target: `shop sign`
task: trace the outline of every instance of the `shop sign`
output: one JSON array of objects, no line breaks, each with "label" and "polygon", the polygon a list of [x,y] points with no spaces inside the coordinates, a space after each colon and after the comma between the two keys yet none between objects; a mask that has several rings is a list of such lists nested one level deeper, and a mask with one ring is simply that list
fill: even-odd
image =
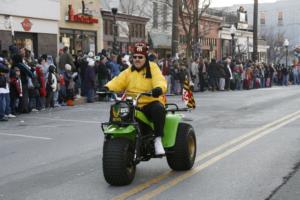
[{"label": "shop sign", "polygon": [[32,24],[28,18],[25,18],[21,24],[24,30],[28,32],[29,31],[31,30],[32,26]]},{"label": "shop sign", "polygon": [[86,16],[78,14],[76,15],[72,18],[69,18],[69,21],[74,22],[84,23],[91,24],[98,23],[98,19],[94,18],[91,16]]},{"label": "shop sign", "polygon": [[94,16],[88,15],[87,15],[84,13],[76,14],[75,16],[74,11],[74,10],[72,6],[73,5],[69,5],[68,16],[67,21],[72,22],[76,22],[90,24],[98,23],[98,19],[93,17]]}]

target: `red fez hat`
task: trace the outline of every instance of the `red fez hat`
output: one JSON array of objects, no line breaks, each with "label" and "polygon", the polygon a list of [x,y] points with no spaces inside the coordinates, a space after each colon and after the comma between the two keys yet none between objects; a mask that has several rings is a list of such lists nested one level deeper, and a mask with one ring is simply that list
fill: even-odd
[{"label": "red fez hat", "polygon": [[133,49],[133,53],[136,54],[142,54],[146,56],[147,58],[148,54],[148,45],[147,47],[146,43],[142,42],[139,42],[135,44]]}]

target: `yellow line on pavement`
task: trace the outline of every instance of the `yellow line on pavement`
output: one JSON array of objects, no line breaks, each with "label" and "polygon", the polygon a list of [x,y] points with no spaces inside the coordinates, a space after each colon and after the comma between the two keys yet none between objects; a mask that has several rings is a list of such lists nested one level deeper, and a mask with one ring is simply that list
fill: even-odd
[{"label": "yellow line on pavement", "polygon": [[237,143],[249,137],[251,137],[262,131],[272,127],[279,123],[280,123],[297,115],[300,114],[300,110],[296,112],[292,113],[285,116],[279,119],[267,124],[263,126],[253,130],[243,135],[225,143],[216,148],[211,150],[208,152],[203,154],[196,158],[195,162],[198,162],[210,156],[211,155],[223,150],[224,149]]},{"label": "yellow line on pavement", "polygon": [[254,136],[235,146],[216,156],[195,168],[175,178],[164,184],[163,184],[154,190],[151,191],[138,198],[138,200],[146,200],[151,199],[156,196],[167,190],[188,178],[203,170],[208,167],[217,162],[237,151],[257,140],[266,135],[267,135],[280,128],[300,118],[300,114],[292,118],[282,122],[277,125]]},{"label": "yellow line on pavement", "polygon": [[[291,118],[299,114],[300,114],[300,110],[296,112],[292,113],[285,116],[279,119],[265,125],[261,127],[251,131],[248,133],[229,141],[220,146],[213,149],[203,154],[202,154],[196,158],[195,163],[199,162],[214,154],[227,148],[233,145],[242,141],[243,140],[269,128],[281,122]],[[136,186],[128,191],[121,194],[113,198],[113,200],[123,200],[128,198],[138,193],[147,189],[155,184],[157,184],[161,181],[175,174],[176,172],[170,170],[166,172],[143,183]]]}]

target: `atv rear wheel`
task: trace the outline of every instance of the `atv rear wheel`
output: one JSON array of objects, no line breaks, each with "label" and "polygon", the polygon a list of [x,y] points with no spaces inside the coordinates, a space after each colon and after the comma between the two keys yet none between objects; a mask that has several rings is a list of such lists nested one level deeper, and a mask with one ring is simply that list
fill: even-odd
[{"label": "atv rear wheel", "polygon": [[175,144],[173,148],[172,146],[170,153],[166,155],[168,164],[171,169],[178,171],[188,170],[192,168],[195,160],[197,147],[196,146],[196,138],[194,130],[192,126],[188,124],[182,123],[180,123],[177,130],[177,134]]},{"label": "atv rear wheel", "polygon": [[130,184],[134,179],[136,167],[133,161],[134,155],[134,150],[132,142],[126,138],[116,138],[114,139],[109,139],[105,141],[103,149],[103,173],[106,181],[110,184],[116,186],[121,186]]}]

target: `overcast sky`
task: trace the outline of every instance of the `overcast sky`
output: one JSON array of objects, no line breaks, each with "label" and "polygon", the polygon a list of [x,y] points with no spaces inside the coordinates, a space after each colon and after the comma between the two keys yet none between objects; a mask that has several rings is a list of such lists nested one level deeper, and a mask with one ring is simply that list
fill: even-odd
[{"label": "overcast sky", "polygon": [[[220,7],[231,6],[235,4],[245,4],[254,3],[254,0],[212,0],[212,6],[210,7]],[[274,2],[277,0],[259,0],[259,3]]]}]

